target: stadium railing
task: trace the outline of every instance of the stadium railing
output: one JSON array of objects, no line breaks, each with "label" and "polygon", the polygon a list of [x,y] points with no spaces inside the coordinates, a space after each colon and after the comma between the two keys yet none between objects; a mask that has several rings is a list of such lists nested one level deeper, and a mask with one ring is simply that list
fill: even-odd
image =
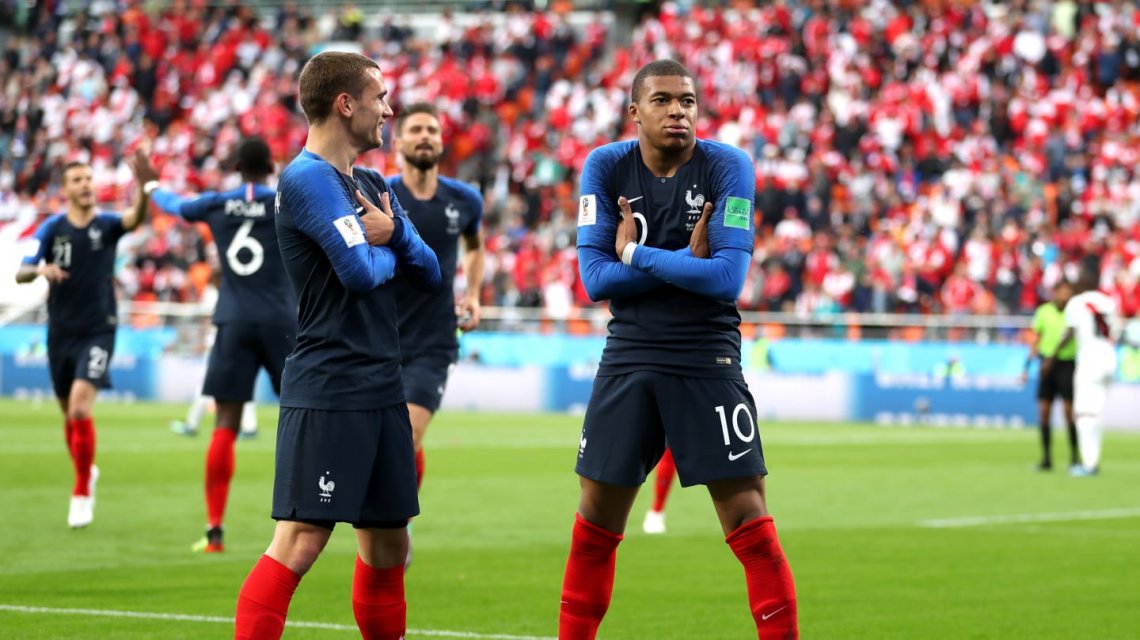
[{"label": "stadium railing", "polygon": [[[882,314],[842,312],[809,316],[793,313],[747,312],[741,312],[741,334],[746,339],[816,338],[843,339],[853,341],[866,340],[971,342],[977,344],[1021,342],[1032,321],[1028,316],[1008,315],[958,315]],[[606,334],[606,325],[611,316],[606,307],[575,308],[566,313],[553,314],[542,308],[508,307],[483,307],[480,332],[559,334],[578,336],[600,336]],[[211,324],[211,310],[199,304],[162,302],[123,302],[119,304],[120,325],[137,329],[160,328],[176,331],[177,339],[170,349],[183,353],[203,352]],[[43,305],[0,305],[1,325],[46,323],[46,311]]]}]

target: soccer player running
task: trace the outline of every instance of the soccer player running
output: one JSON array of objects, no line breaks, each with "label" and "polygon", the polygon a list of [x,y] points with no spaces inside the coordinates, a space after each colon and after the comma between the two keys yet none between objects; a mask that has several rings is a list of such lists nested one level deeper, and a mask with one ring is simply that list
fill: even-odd
[{"label": "soccer player running", "polygon": [[352,589],[353,612],[364,639],[397,640],[405,634],[404,564],[408,547],[406,524],[418,511],[412,431],[402,387],[395,287],[390,284],[397,271],[424,289],[440,286],[439,265],[378,172],[352,165],[359,154],[382,146],[382,126],[392,115],[380,69],[374,61],[356,53],[324,52],[308,60],[299,77],[299,100],[310,126],[306,147],[284,170],[278,185],[276,224],[281,254],[299,303],[296,347],[286,361],[282,378],[272,516],[278,521],[271,544],[243,583],[237,602],[235,637],[261,640],[280,637],[295,588],[320,554],[338,521],[353,524],[358,552]]},{"label": "soccer player running", "polygon": [[1054,358],[1053,366],[1046,372],[1044,368],[1040,369],[1037,391],[1042,458],[1036,469],[1049,472],[1052,468],[1051,444],[1052,440],[1051,412],[1054,399],[1059,396],[1062,401],[1068,428],[1070,459],[1070,470],[1080,464],[1076,422],[1073,416],[1073,378],[1075,367],[1076,344],[1071,342],[1061,351],[1057,349],[1066,328],[1064,311],[1072,293],[1072,286],[1062,279],[1053,287],[1053,299],[1040,305],[1034,315],[1032,327],[1033,336],[1022,376],[1023,383],[1027,376],[1031,362],[1040,357],[1043,364],[1046,359]]},{"label": "soccer player running", "polygon": [[160,187],[151,194],[156,205],[187,220],[206,223],[211,229],[221,260],[221,283],[213,320],[217,330],[202,391],[217,402],[215,429],[206,455],[205,484],[207,523],[205,538],[193,546],[194,551],[223,552],[223,520],[235,465],[234,446],[243,417],[243,407],[252,399],[258,371],[264,367],[278,395],[285,359],[293,349],[296,330],[296,298],[283,267],[275,226],[275,190],[265,184],[273,169],[269,146],[259,138],[247,138],[238,145],[236,167],[244,184],[230,191],[205,193],[188,200]]},{"label": "soccer player running", "polygon": [[663,60],[648,64],[634,76],[629,113],[638,126],[638,140],[608,144],[591,152],[582,171],[577,235],[581,275],[592,300],[609,299],[613,319],[585,417],[576,467],[582,489],[562,591],[559,627],[560,640],[593,639],[611,600],[618,547],[637,491],[669,442],[683,486],[706,484],[729,545],[744,567],[750,606],[759,638],[798,638],[796,599],[792,575],[766,506],[764,488],[765,465],[756,426],[756,410],[741,369],[740,317],[735,305],[752,257],[755,177],[752,163],[742,151],[727,145],[694,138],[699,96],[692,74],[678,62]]},{"label": "soccer player running", "polygon": [[[1112,297],[1098,290],[1098,271],[1087,264],[1082,270],[1076,285],[1076,293],[1066,305],[1064,314],[1065,330],[1057,349],[1062,354],[1071,341],[1076,343],[1075,371],[1073,377],[1074,396],[1073,405],[1078,435],[1081,464],[1070,469],[1070,475],[1077,477],[1095,476],[1099,470],[1102,440],[1101,414],[1107,401],[1108,392],[1115,375],[1117,361],[1116,346],[1120,332],[1120,323],[1116,302]],[[1048,358],[1042,365],[1042,376],[1057,367],[1057,358]]]},{"label": "soccer player running", "polygon": [[16,274],[16,283],[30,283],[42,274],[49,282],[47,347],[52,385],[65,418],[65,438],[76,474],[69,505],[68,524],[74,528],[85,527],[93,521],[96,483],[100,472],[94,464],[96,433],[92,413],[98,390],[111,387],[109,371],[115,347],[117,316],[114,288],[114,266],[117,242],[123,235],[138,228],[146,219],[150,194],[157,185],[146,147],[139,145],[128,162],[138,185],[134,203],[125,214],[97,213],[92,168],[84,162],[72,162],[63,167],[62,192],[67,201],[67,212],[48,217],[34,234],[34,246],[26,253]]},{"label": "soccer player running", "polygon": [[[396,144],[404,159],[404,174],[389,178],[388,184],[424,240],[437,256],[443,281],[439,290],[428,293],[402,277],[395,282],[397,302],[404,388],[413,430],[416,453],[417,488],[422,484],[425,466],[423,439],[430,421],[440,405],[449,374],[458,360],[457,327],[467,332],[477,328],[480,318],[480,295],[485,259],[482,227],[483,199],[479,191],[457,180],[439,175],[439,165],[443,149],[442,130],[435,106],[417,102],[402,109],[396,118]],[[453,286],[458,258],[458,237],[463,241],[463,261],[467,292],[458,302],[454,299]]]}]

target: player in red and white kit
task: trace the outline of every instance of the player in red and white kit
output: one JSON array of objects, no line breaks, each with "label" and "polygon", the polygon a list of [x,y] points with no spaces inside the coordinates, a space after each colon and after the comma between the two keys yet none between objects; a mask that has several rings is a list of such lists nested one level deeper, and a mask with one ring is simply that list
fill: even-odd
[{"label": "player in red and white kit", "polygon": [[[1075,340],[1077,345],[1076,365],[1073,382],[1074,390],[1073,410],[1075,415],[1082,464],[1072,468],[1070,474],[1076,477],[1087,477],[1096,475],[1099,469],[1102,439],[1101,416],[1117,366],[1116,344],[1119,338],[1120,326],[1117,304],[1112,297],[1097,289],[1098,277],[1096,270],[1086,268],[1082,272],[1076,288],[1077,293],[1064,308],[1066,329],[1058,349],[1065,346],[1071,340]],[[1044,366],[1052,367],[1052,358]]]}]

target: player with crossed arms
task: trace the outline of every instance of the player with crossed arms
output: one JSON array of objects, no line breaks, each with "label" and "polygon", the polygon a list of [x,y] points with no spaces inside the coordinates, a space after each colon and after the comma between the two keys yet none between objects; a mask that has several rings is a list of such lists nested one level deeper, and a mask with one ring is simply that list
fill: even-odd
[{"label": "player with crossed arms", "polygon": [[608,608],[614,584],[616,556],[637,491],[669,442],[683,486],[705,484],[730,547],[745,569],[749,603],[759,637],[765,640],[799,637],[793,578],[766,506],[764,478],[767,472],[757,431],[755,406],[741,369],[740,317],[735,305],[752,259],[755,176],[751,160],[736,147],[695,138],[699,94],[691,72],[675,61],[663,60],[647,64],[634,77],[628,114],[638,125],[638,140],[608,144],[590,152],[581,175],[578,246],[581,276],[592,300],[609,300],[613,317],[584,421],[577,462],[581,493],[562,590],[559,625],[559,640],[593,640]]},{"label": "player with crossed arms", "polygon": [[359,54],[327,51],[310,58],[300,73],[298,94],[310,128],[304,150],[284,169],[278,186],[276,224],[284,265],[299,300],[297,343],[283,370],[272,513],[277,522],[272,541],[241,587],[236,610],[235,639],[264,640],[280,637],[295,589],[325,547],[337,522],[350,523],[356,531],[357,553],[351,593],[353,611],[362,636],[369,640],[399,640],[405,636],[407,608],[404,587],[408,519],[419,513],[412,432],[401,377],[397,303],[392,282],[397,273],[429,291],[438,287],[441,280],[437,259],[417,233],[380,173],[353,164],[360,154],[382,146],[382,128],[393,113],[387,102],[387,89],[377,62]]}]

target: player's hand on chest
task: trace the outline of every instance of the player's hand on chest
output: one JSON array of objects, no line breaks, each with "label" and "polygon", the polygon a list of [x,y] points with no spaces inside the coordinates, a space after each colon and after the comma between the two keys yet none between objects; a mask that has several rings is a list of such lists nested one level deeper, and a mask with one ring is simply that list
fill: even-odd
[{"label": "player's hand on chest", "polygon": [[702,185],[700,180],[686,179],[681,175],[671,179],[655,179],[647,184],[643,183],[636,193],[622,193],[629,201],[636,230],[635,241],[642,245],[673,250],[688,245],[706,204],[712,200],[709,190]]}]

